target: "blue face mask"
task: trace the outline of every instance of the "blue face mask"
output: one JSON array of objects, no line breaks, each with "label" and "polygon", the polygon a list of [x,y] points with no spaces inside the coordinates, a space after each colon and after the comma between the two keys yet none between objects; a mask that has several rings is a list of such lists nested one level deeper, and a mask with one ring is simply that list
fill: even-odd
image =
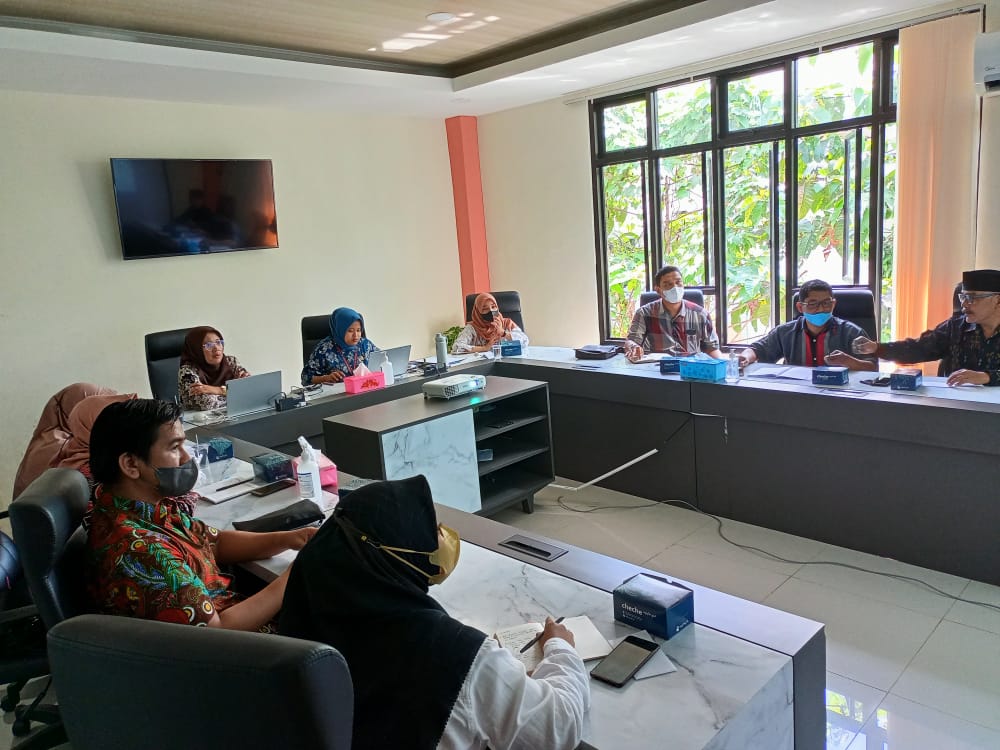
[{"label": "blue face mask", "polygon": [[832,317],[832,312],[825,312],[809,313],[807,312],[802,314],[808,322],[814,326],[821,327],[825,325]]}]

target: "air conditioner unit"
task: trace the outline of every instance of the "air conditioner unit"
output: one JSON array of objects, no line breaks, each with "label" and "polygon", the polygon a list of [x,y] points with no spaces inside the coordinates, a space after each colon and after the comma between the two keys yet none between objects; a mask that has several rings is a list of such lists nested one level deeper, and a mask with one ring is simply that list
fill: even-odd
[{"label": "air conditioner unit", "polygon": [[992,96],[1000,94],[1000,33],[983,33],[976,38],[974,56],[975,85],[977,93],[984,96]]}]

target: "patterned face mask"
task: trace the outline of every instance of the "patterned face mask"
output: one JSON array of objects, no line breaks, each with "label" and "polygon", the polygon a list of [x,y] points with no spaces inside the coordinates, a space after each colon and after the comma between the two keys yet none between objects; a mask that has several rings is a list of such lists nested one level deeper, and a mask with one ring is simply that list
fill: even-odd
[{"label": "patterned face mask", "polygon": [[[387,553],[409,567],[428,577],[430,585],[440,584],[450,575],[457,565],[460,552],[460,538],[457,532],[449,527],[439,523],[438,527],[439,545],[435,551],[428,552],[388,546],[375,543],[362,534],[362,540]],[[439,574],[431,575],[403,558],[397,552],[423,555],[427,555],[431,563],[438,566],[440,570]]]}]

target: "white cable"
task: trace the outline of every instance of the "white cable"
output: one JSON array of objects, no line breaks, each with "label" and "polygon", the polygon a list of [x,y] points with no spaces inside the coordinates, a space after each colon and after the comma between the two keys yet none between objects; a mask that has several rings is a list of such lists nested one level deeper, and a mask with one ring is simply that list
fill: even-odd
[{"label": "white cable", "polygon": [[574,487],[565,486],[553,483],[548,486],[563,490],[574,492],[583,489],[603,480],[657,453],[659,449],[653,449],[635,458],[584,484]]}]

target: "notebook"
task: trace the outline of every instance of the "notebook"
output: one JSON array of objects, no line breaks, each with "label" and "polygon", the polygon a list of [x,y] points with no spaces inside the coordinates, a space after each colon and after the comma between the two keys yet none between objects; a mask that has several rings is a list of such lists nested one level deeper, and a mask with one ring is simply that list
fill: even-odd
[{"label": "notebook", "polygon": [[[516,658],[523,663],[529,673],[533,671],[543,657],[543,650],[541,644],[537,642],[525,652],[521,654],[521,648],[544,630],[542,624],[532,622],[499,630],[493,635],[499,644],[511,651]],[[562,623],[573,633],[576,650],[583,661],[601,658],[610,653],[612,647],[587,616],[565,618]]]},{"label": "notebook", "polygon": [[405,375],[409,366],[409,360],[411,349],[411,345],[406,345],[383,350],[376,350],[369,357],[368,367],[373,370],[378,369],[382,361],[382,353],[387,354],[393,369],[394,378]]},{"label": "notebook", "polygon": [[275,399],[282,394],[282,382],[280,370],[227,381],[227,417],[231,418],[257,412],[273,409]]}]

